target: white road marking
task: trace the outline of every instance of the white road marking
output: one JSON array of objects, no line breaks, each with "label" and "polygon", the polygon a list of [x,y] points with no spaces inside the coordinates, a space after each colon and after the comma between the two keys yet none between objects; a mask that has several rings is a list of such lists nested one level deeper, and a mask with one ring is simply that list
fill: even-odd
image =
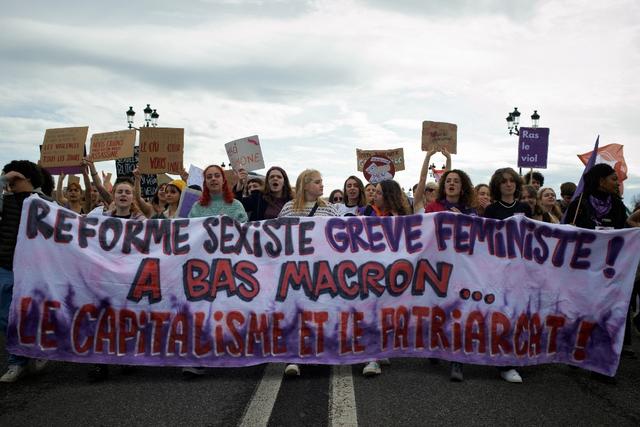
[{"label": "white road marking", "polygon": [[263,376],[260,382],[256,388],[249,404],[239,425],[241,427],[250,427],[267,426],[270,417],[282,382],[283,374],[285,365],[278,363],[272,363],[267,365]]},{"label": "white road marking", "polygon": [[357,414],[351,365],[333,365],[331,372],[331,387],[329,401],[329,427],[335,427],[358,426]]}]

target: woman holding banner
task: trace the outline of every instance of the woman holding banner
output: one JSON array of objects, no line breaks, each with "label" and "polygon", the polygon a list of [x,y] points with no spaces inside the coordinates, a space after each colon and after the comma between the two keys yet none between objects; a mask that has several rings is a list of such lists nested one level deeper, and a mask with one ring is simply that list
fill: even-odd
[{"label": "woman holding banner", "polygon": [[[625,228],[627,224],[627,210],[619,194],[619,186],[617,173],[611,166],[605,163],[600,163],[593,166],[584,176],[584,191],[574,200],[570,204],[567,210],[565,220],[578,227],[590,229],[608,230]],[[628,311],[623,343],[622,355],[635,358],[635,354],[631,347],[631,310]],[[596,378],[607,380],[599,375],[593,374]]]},{"label": "woman holding banner", "polygon": [[[317,170],[307,169],[302,172],[296,180],[295,197],[286,203],[280,212],[279,217],[302,217],[325,216],[339,216],[339,213],[334,205],[326,203],[322,198],[323,190],[323,183],[321,174]],[[285,375],[290,376],[300,376],[300,370],[299,364],[288,364],[285,369]]]},{"label": "woman holding banner", "polygon": [[[396,216],[411,215],[412,211],[406,196],[397,182],[393,180],[384,180],[376,185],[376,192],[373,205],[371,205],[372,209],[367,209],[363,214],[367,216]],[[366,363],[363,369],[363,376],[373,376],[381,374],[381,364],[389,364],[389,359],[383,359],[379,360],[372,360]]]},{"label": "woman holding banner", "polygon": [[[203,171],[203,191],[200,199],[197,203],[193,205],[189,213],[189,218],[217,216],[222,215],[228,216],[239,222],[246,222],[248,219],[246,212],[241,202],[235,199],[223,169],[217,165],[210,165]],[[184,367],[182,370],[183,376],[188,379],[204,375],[205,369],[201,367]]]},{"label": "woman holding banner", "polygon": [[[484,217],[500,220],[506,219],[514,215],[523,214],[530,218],[532,213],[529,205],[518,201],[522,191],[522,180],[515,170],[509,167],[499,169],[494,172],[489,185],[491,191],[491,195],[495,202],[488,206],[485,211]],[[501,377],[506,381],[512,383],[522,383],[522,378],[516,369],[511,366],[499,367]]]},{"label": "woman holding banner", "polygon": [[[448,211],[471,215],[477,215],[477,210],[472,206],[475,206],[475,190],[469,177],[466,173],[460,170],[447,170],[440,179],[437,193],[440,197],[426,206],[425,213]],[[458,382],[463,381],[463,365],[458,362],[452,362],[450,370],[450,380]]]},{"label": "woman holding banner", "polygon": [[[125,178],[117,180],[112,189],[112,193],[111,197],[113,201],[113,207],[109,211],[102,213],[106,216],[129,220],[143,220],[147,218],[144,215],[138,208],[134,201],[134,184],[129,179]],[[109,365],[103,364],[94,364],[88,375],[90,381],[102,381],[108,378],[109,372]]]}]

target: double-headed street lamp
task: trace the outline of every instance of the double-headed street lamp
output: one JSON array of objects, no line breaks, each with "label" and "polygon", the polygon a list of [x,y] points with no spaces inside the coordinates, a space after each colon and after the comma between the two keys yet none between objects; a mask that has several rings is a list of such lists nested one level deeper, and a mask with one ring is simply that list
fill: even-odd
[{"label": "double-headed street lamp", "polygon": [[[151,109],[150,104],[147,104],[146,108],[143,110],[145,123],[144,127],[157,127],[157,123],[159,115],[155,109]],[[131,105],[126,112],[128,127],[130,129],[138,129],[133,126],[135,112]]]},{"label": "double-headed street lamp", "polygon": [[[521,113],[519,112],[517,107],[515,107],[513,112],[509,113],[506,119],[508,125],[509,135],[519,135],[519,120]],[[533,115],[531,115],[532,125],[531,127],[536,128],[538,127],[540,116],[535,109]]]},{"label": "double-headed street lamp", "polygon": [[[519,135],[519,120],[521,113],[519,112],[517,107],[514,107],[514,111],[509,113],[506,119],[508,125],[509,135]],[[532,123],[531,127],[536,129],[539,125],[540,116],[535,109],[534,112],[531,116]],[[522,168],[519,168],[520,175],[522,175]]]}]

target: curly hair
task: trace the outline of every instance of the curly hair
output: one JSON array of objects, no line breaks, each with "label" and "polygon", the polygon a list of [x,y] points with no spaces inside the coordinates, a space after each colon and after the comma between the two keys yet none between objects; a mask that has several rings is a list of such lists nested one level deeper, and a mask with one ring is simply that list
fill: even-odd
[{"label": "curly hair", "polygon": [[42,186],[43,180],[42,175],[38,166],[34,163],[30,161],[26,160],[14,160],[4,166],[2,170],[5,174],[9,172],[14,171],[21,173],[26,179],[30,181],[34,189]]},{"label": "curly hair", "polygon": [[446,197],[445,187],[447,177],[452,173],[456,173],[459,177],[461,182],[461,186],[458,203],[463,206],[467,207],[471,207],[475,206],[475,191],[470,177],[462,170],[455,169],[446,171],[439,180],[438,185],[438,192],[439,200],[444,200]]},{"label": "curly hair", "polygon": [[497,201],[501,200],[502,196],[500,189],[500,185],[504,182],[504,178],[503,174],[507,173],[512,177],[515,183],[516,187],[514,197],[517,200],[519,200],[521,194],[522,188],[522,179],[519,175],[513,168],[508,167],[506,168],[501,168],[496,170],[492,176],[489,184],[491,196],[493,200]]},{"label": "curly hair", "polygon": [[382,191],[384,203],[384,207],[386,211],[391,212],[395,211],[400,215],[410,215],[412,212],[407,199],[400,186],[395,180],[385,180],[378,183]]},{"label": "curly hair", "polygon": [[208,165],[203,172],[203,191],[199,203],[202,206],[208,206],[211,200],[211,194],[206,183],[206,179],[207,171],[211,168],[215,168],[219,170],[222,175],[223,182],[221,191],[224,202],[228,204],[232,203],[234,199],[234,195],[230,188],[224,171],[220,166],[216,165]]}]

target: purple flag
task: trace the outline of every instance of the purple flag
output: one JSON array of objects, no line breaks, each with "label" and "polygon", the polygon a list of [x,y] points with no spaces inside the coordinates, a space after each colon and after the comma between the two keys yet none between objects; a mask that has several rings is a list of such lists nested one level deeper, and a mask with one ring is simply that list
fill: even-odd
[{"label": "purple flag", "polygon": [[575,200],[584,190],[584,177],[587,172],[595,165],[596,157],[597,159],[599,140],[599,134],[595,143],[594,148],[590,157],[586,165],[582,175],[573,196],[571,201]]},{"label": "purple flag", "polygon": [[[572,203],[584,190],[584,177],[587,172],[595,165],[596,158],[597,158],[599,142],[599,134],[595,143],[594,148],[582,174],[576,189],[571,200]],[[566,217],[568,209],[563,215],[561,223],[566,224]]]}]

